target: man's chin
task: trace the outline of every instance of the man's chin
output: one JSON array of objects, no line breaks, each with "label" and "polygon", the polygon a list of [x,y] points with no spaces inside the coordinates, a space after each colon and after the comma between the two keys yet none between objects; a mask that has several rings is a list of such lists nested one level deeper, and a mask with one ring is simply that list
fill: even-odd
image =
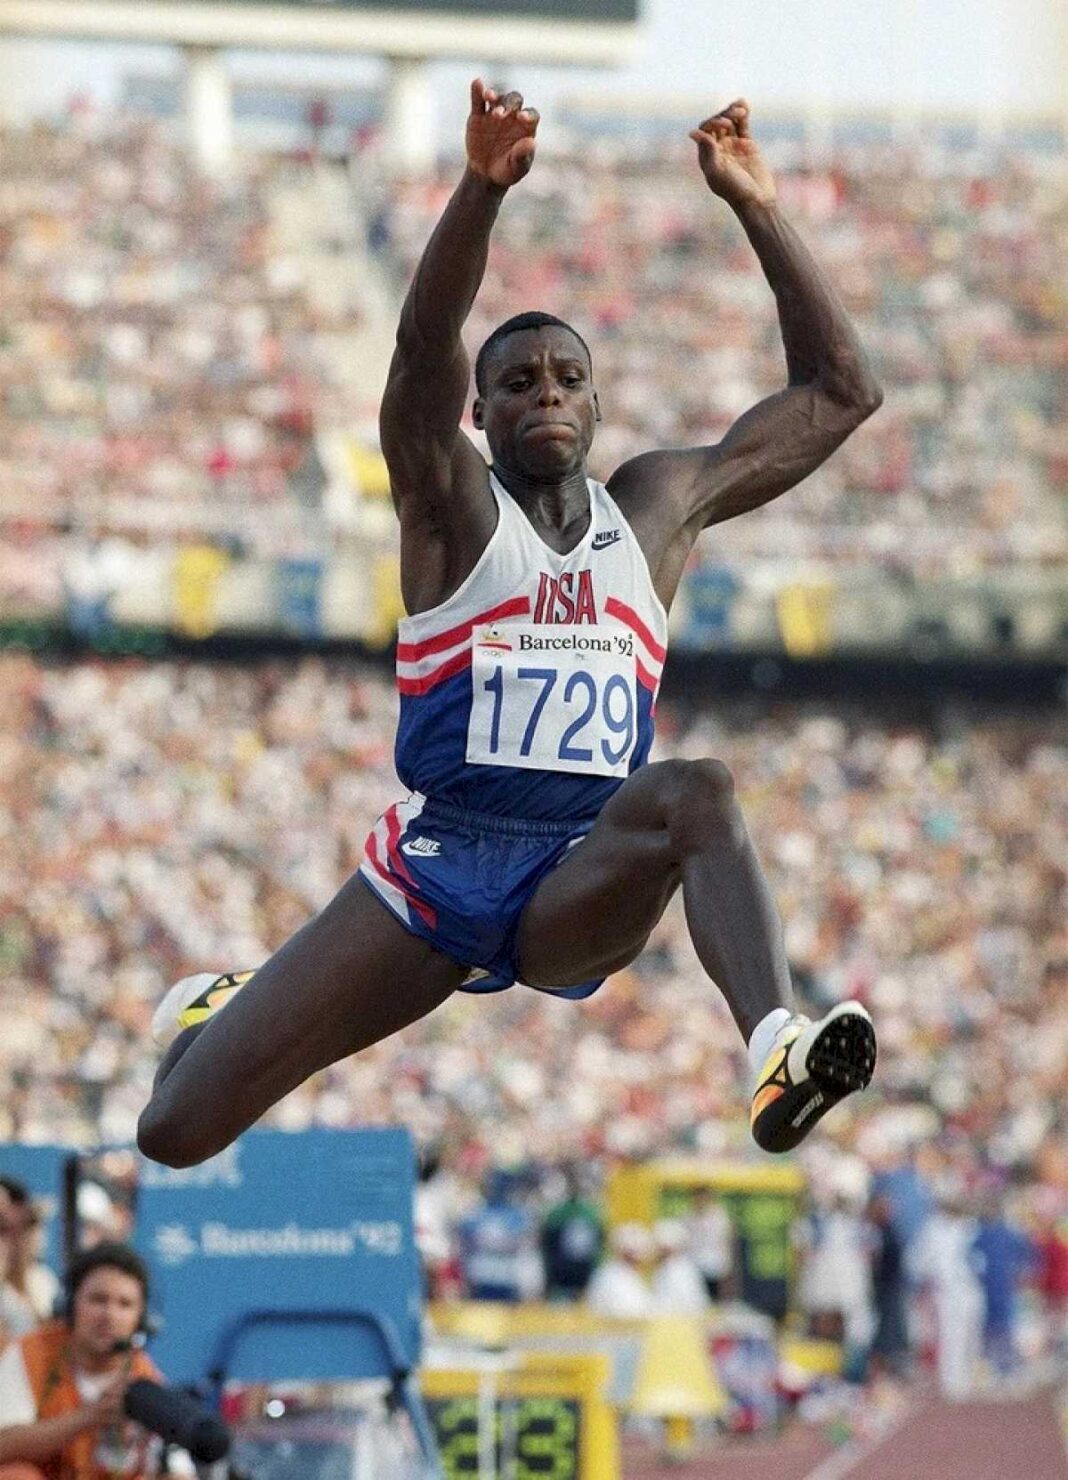
[{"label": "man's chin", "polygon": [[526,477],[536,481],[561,481],[582,470],[585,461],[576,442],[572,439],[547,439],[535,445],[525,447],[517,460],[518,470]]}]

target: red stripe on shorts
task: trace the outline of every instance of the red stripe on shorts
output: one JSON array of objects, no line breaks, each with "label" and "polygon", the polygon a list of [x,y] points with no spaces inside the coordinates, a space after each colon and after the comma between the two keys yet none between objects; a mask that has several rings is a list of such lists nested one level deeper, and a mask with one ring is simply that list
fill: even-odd
[{"label": "red stripe on shorts", "polygon": [[436,929],[437,925],[436,911],[423,901],[414,896],[408,888],[385,868],[379,858],[377,840],[372,832],[367,841],[366,852],[372,866],[383,879],[402,894],[410,906],[431,929]]}]

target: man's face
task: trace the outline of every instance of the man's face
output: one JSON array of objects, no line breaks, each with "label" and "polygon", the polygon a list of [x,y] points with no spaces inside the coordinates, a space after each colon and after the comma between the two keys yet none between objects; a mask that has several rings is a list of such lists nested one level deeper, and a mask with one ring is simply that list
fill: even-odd
[{"label": "man's face", "polygon": [[599,415],[588,356],[579,340],[567,330],[553,325],[515,332],[496,345],[485,367],[485,392],[474,403],[475,426],[484,429],[494,462],[537,481],[555,482],[583,469]]},{"label": "man's face", "polygon": [[75,1296],[73,1314],[73,1332],[75,1343],[88,1355],[98,1358],[109,1354],[117,1342],[130,1340],[137,1330],[142,1313],[143,1297],[140,1282],[122,1270],[105,1266],[92,1271],[82,1282]]},{"label": "man's face", "polygon": [[10,1201],[5,1205],[0,1203],[0,1237],[5,1230],[10,1240],[10,1255],[12,1267],[23,1269],[34,1261],[38,1256],[41,1244],[41,1218],[35,1206],[29,1202],[17,1203]]}]

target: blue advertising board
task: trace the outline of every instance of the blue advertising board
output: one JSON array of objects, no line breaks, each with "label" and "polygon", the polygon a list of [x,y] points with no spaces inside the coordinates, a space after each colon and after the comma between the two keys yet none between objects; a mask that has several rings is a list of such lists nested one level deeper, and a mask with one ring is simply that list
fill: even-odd
[{"label": "blue advertising board", "polygon": [[317,558],[282,558],[275,567],[276,583],[277,616],[281,629],[288,634],[311,641],[323,636],[321,603],[324,569],[323,561]]},{"label": "blue advertising board", "polygon": [[64,1264],[62,1228],[64,1169],[73,1152],[73,1148],[52,1144],[13,1144],[0,1144],[0,1174],[12,1177],[25,1185],[44,1216],[44,1243],[41,1258],[58,1276],[62,1276]]},{"label": "blue advertising board", "polygon": [[194,1168],[176,1170],[141,1161],[135,1240],[153,1270],[155,1308],[163,1318],[162,1331],[152,1342],[151,1353],[171,1383],[200,1382],[225,1366],[226,1376],[245,1381],[318,1380],[388,1376],[417,1364],[420,1346],[421,1275],[414,1243],[413,1206],[417,1154],[410,1134],[401,1128],[302,1132],[251,1131],[214,1159]]},{"label": "blue advertising board", "polygon": [[704,558],[687,572],[685,591],[686,622],[679,636],[679,646],[688,650],[704,651],[733,646],[732,612],[742,587],[737,575],[730,567],[714,558]]}]

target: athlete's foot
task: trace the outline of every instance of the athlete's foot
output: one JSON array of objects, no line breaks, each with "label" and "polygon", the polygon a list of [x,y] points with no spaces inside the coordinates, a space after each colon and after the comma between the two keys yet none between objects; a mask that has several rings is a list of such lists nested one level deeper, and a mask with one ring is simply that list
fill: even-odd
[{"label": "athlete's foot", "polygon": [[858,1002],[842,1002],[816,1023],[803,1016],[792,1016],[779,1031],[761,1071],[751,1103],[751,1130],[756,1143],[765,1151],[779,1153],[794,1149],[822,1117],[848,1094],[865,1088],[871,1080],[876,1060],[876,1040],[870,1016]]},{"label": "athlete's foot", "polygon": [[231,998],[255,973],[251,970],[219,974],[201,973],[181,979],[169,989],[154,1013],[151,1026],[153,1037],[160,1047],[167,1047],[181,1030],[206,1021],[222,1008]]}]

